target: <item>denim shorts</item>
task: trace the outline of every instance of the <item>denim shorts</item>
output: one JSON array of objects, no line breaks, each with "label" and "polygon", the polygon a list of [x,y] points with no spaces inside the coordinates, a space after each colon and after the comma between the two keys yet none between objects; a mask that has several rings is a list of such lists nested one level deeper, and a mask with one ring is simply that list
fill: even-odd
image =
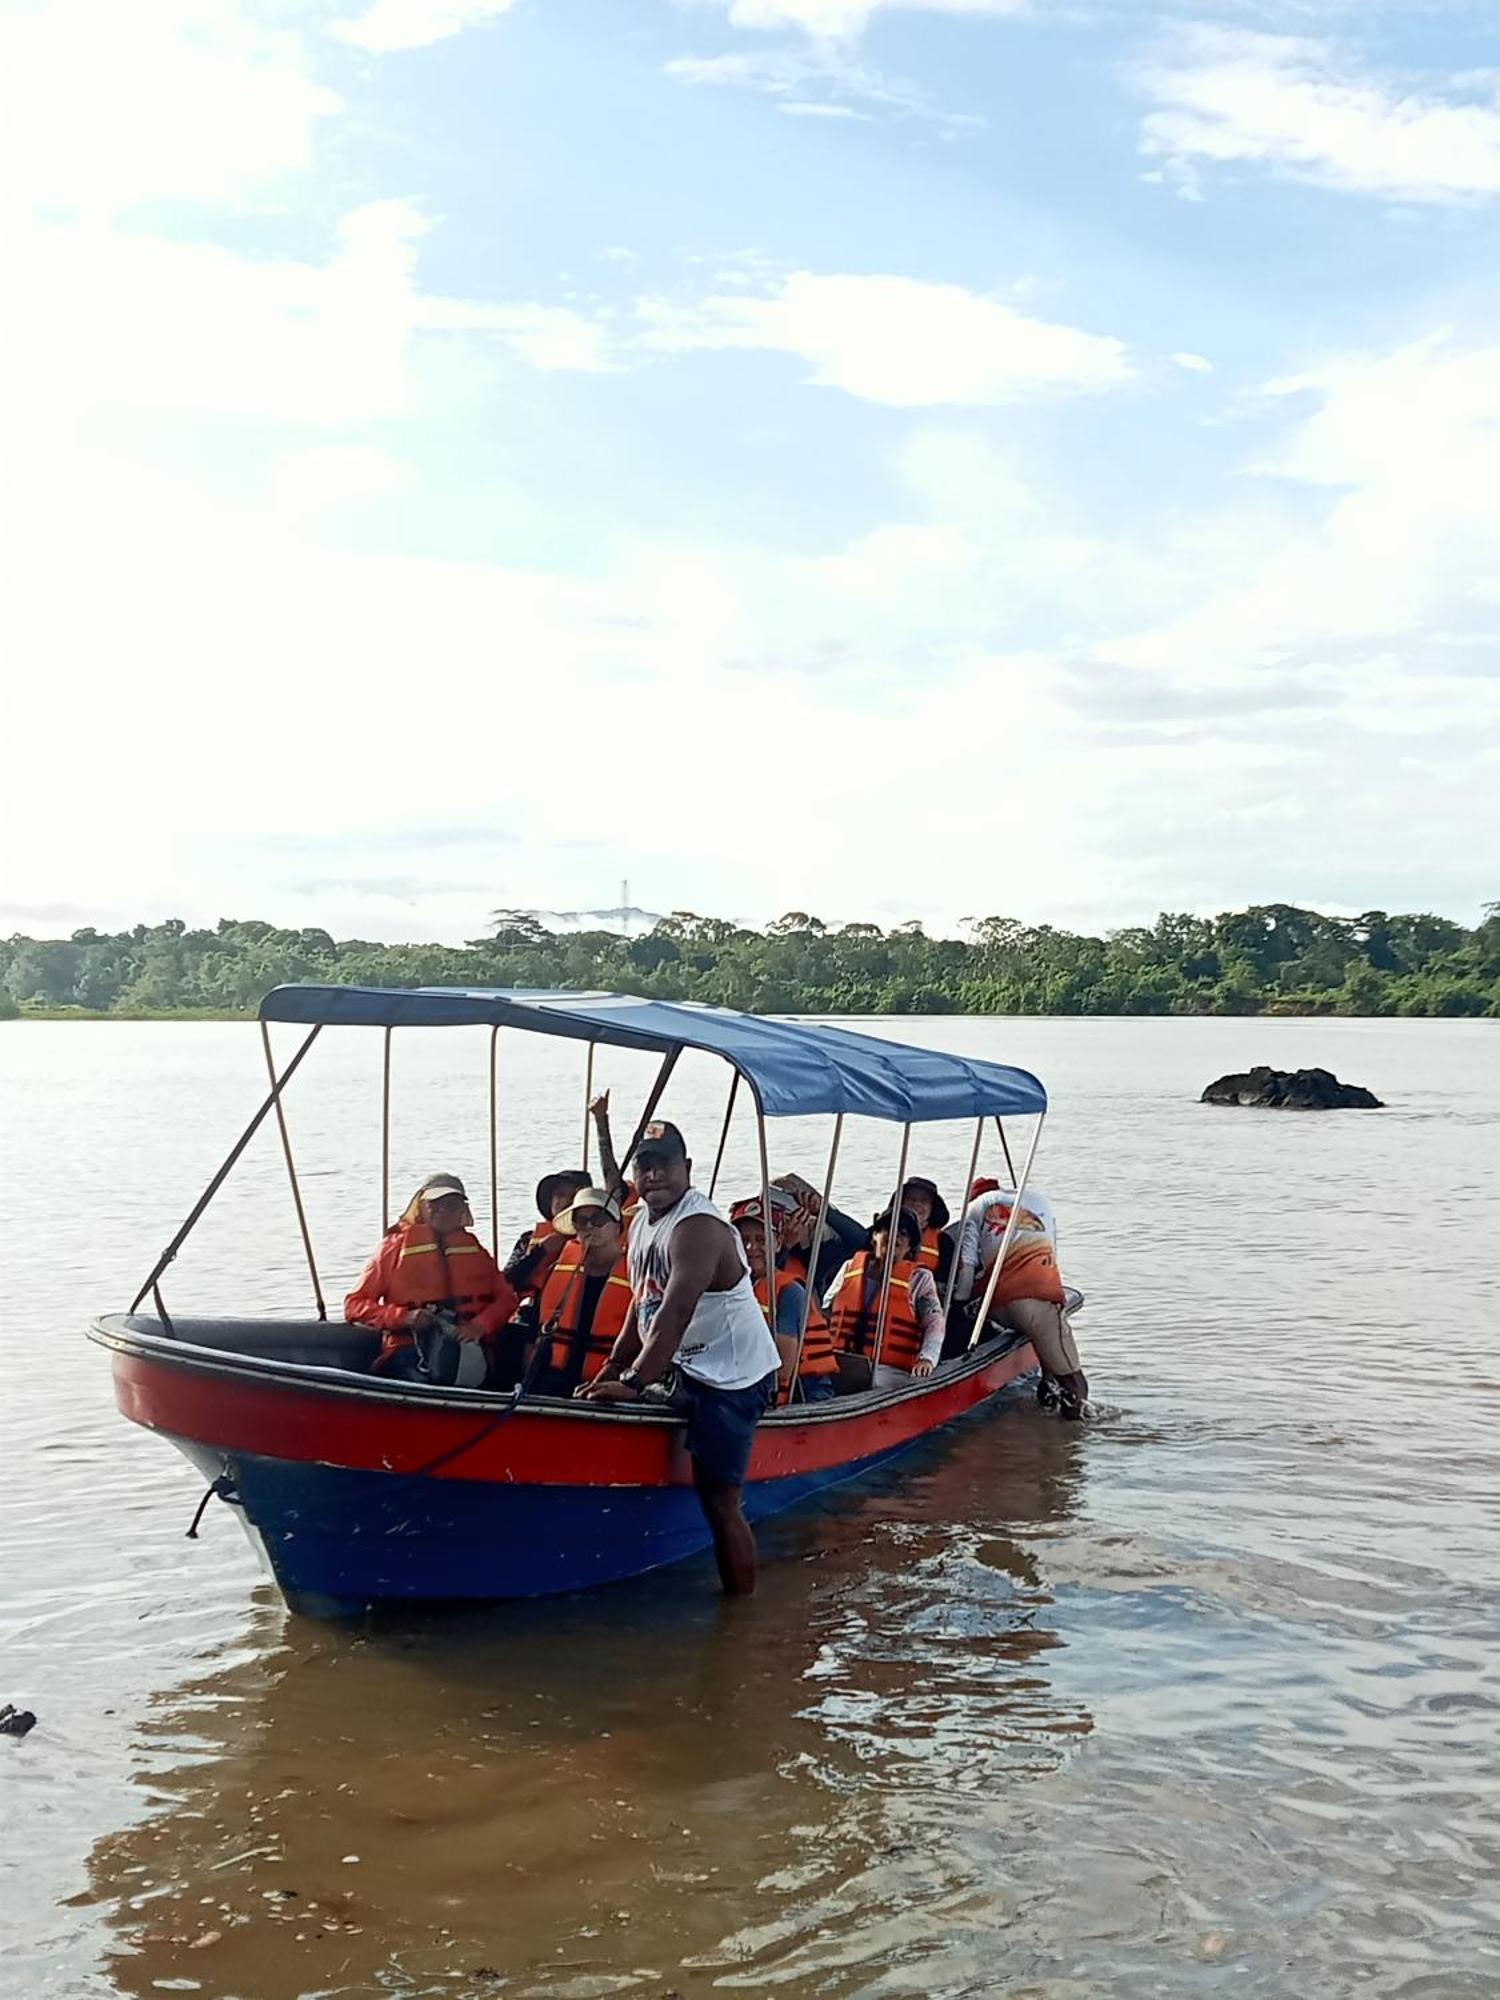
[{"label": "denim shorts", "polygon": [[774,1403],[778,1376],[774,1370],[759,1382],[743,1389],[727,1390],[704,1383],[678,1370],[672,1400],[686,1415],[686,1446],[698,1469],[716,1483],[736,1487],[743,1486],[758,1421]]}]

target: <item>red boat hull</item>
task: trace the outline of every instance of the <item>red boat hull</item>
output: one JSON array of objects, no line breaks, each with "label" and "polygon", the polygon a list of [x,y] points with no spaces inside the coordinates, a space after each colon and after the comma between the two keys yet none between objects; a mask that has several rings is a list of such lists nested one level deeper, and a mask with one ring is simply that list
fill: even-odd
[{"label": "red boat hull", "polygon": [[[637,1575],[707,1546],[679,1421],[665,1412],[537,1400],[509,1412],[508,1396],[388,1383],[367,1374],[201,1346],[112,1318],[97,1324],[93,1336],[113,1351],[116,1398],[126,1417],[173,1440],[209,1475],[226,1477],[288,1600],[303,1610],[343,1611],[390,1599],[533,1596]],[[745,1492],[747,1513],[762,1519],[861,1474],[1010,1389],[1037,1364],[1025,1345],[979,1350],[904,1389],[772,1413],[758,1429]]]}]

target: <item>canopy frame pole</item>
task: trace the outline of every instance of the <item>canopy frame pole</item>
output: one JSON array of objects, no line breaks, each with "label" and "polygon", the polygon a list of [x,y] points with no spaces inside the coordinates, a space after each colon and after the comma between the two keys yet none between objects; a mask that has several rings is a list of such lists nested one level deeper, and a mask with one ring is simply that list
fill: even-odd
[{"label": "canopy frame pole", "polygon": [[964,1196],[961,1210],[957,1239],[954,1244],[943,1302],[945,1320],[950,1310],[957,1278],[969,1203],[968,1191],[974,1182],[985,1126],[985,1119],[981,1115],[977,1120],[967,1176],[964,1183]]},{"label": "canopy frame pole", "polygon": [[280,1093],[276,1088],[276,1072],[268,1022],[263,1019],[259,1022],[268,1076],[271,1082],[275,1113],[297,1220],[313,1290],[318,1321],[327,1321],[327,1313],[304,1205],[295,1166],[286,1117]]},{"label": "canopy frame pole", "polygon": [[1016,1230],[1027,1184],[1046,1116],[1045,1112],[1039,1114],[1024,1162],[1014,1201],[1001,1242],[995,1257],[971,1334],[970,1347],[978,1344],[987,1323],[990,1307],[1001,1276],[1004,1260]]},{"label": "canopy frame pole", "polygon": [[381,1154],[381,1233],[383,1236],[390,1224],[390,1171],[392,1027],[386,1026],[383,1031]]},{"label": "canopy frame pole", "polygon": [[899,1232],[901,1198],[906,1182],[908,1156],[912,1127],[910,1121],[903,1126],[902,1141],[896,1186],[890,1207],[890,1219],[872,1362],[872,1388],[874,1371],[878,1367],[889,1313],[892,1278]]},{"label": "canopy frame pole", "polygon": [[765,1115],[756,1092],[756,1118],[761,1180],[763,1246],[766,1269],[766,1313],[768,1325],[774,1341],[777,1317],[776,1261],[770,1195],[769,1158]]},{"label": "canopy frame pole", "polygon": [[732,1076],[725,1113],[708,1192],[711,1200],[716,1190],[726,1149],[742,1073],[736,1068],[732,1072]]},{"label": "canopy frame pole", "polygon": [[498,1039],[500,1029],[498,1024],[491,1028],[488,1065],[489,1158],[491,1191],[491,1222],[492,1256],[497,1264],[499,1259],[498,1142]]},{"label": "canopy frame pole", "polygon": [[161,1254],[132,1301],[129,1310],[133,1315],[148,1292],[154,1292],[159,1280],[264,1121],[279,1100],[287,1085],[320,1033],[322,1024],[314,1024],[279,1079],[273,1078],[273,1087],[165,1250]]},{"label": "canopy frame pole", "polygon": [[[995,1123],[1010,1180],[1012,1185],[1016,1184],[1014,1167],[1002,1118],[996,1113]],[[973,1177],[971,1172],[971,1181]]]},{"label": "canopy frame pole", "polygon": [[819,1205],[808,1255],[807,1280],[793,1381],[794,1393],[800,1384],[800,1368],[814,1302],[818,1259],[824,1237],[826,1216],[832,1195],[833,1182],[839,1154],[844,1117],[841,1111],[835,1119],[822,1198]]},{"label": "canopy frame pole", "polygon": [[624,1179],[647,1127],[651,1121],[681,1054],[682,1045],[678,1044],[667,1051],[630,1140],[627,1151],[618,1161],[621,1183],[607,1191],[613,1195],[621,1192],[626,1183]]},{"label": "canopy frame pole", "polygon": [[585,1173],[589,1172],[590,1154],[591,1124],[590,1109],[594,1094],[594,1078],[596,1045],[592,1040],[588,1043],[585,1077],[583,1121],[582,1166]]}]

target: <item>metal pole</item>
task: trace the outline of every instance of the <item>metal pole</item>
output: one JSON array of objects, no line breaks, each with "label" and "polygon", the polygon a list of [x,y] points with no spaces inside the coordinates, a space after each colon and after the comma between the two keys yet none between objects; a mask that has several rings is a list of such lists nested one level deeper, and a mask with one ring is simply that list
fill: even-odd
[{"label": "metal pole", "polygon": [[582,1161],[583,1170],[587,1173],[589,1169],[591,1124],[590,1117],[590,1107],[593,1096],[594,1070],[596,1045],[592,1041],[588,1043],[584,1099]]},{"label": "metal pole", "polygon": [[765,1127],[765,1115],[756,1094],[756,1116],[761,1175],[762,1221],[766,1272],[766,1310],[768,1323],[774,1339],[776,1325],[776,1263],[771,1211],[768,1149]]},{"label": "metal pole", "polygon": [[901,1210],[901,1196],[905,1185],[911,1126],[908,1122],[904,1127],[895,1193],[891,1205],[887,1249],[877,1319],[875,1343],[872,1359],[872,1387],[874,1369],[878,1366],[889,1310],[892,1276],[899,1231],[899,1218]]},{"label": "metal pole", "polygon": [[[644,1134],[646,1126],[650,1123],[681,1053],[679,1045],[667,1051],[625,1153],[619,1162],[621,1176],[626,1174]],[[608,1191],[613,1194],[619,1191],[613,1188]]]},{"label": "metal pole", "polygon": [[1027,1183],[1045,1119],[1045,1113],[1040,1113],[1023,1167],[1015,1198],[1000,1245],[994,1260],[971,1337],[970,1346],[975,1345],[982,1334],[1008,1249],[1016,1229]]},{"label": "metal pole", "polygon": [[276,1089],[276,1072],[269,1031],[269,1023],[263,1019],[260,1024],[266,1065],[274,1099],[274,1107],[298,1223],[313,1288],[318,1320],[326,1321],[327,1313],[320,1283],[308,1225],[295,1168],[286,1119],[280,1093]]},{"label": "metal pole", "polygon": [[728,1139],[740,1080],[740,1073],[737,1069],[733,1071],[724,1120],[709,1188],[709,1197],[713,1197],[716,1189]]},{"label": "metal pole", "polygon": [[985,1119],[981,1116],[976,1122],[975,1135],[970,1157],[968,1173],[963,1185],[965,1190],[957,1237],[950,1262],[950,1270],[943,1301],[945,1319],[951,1307],[953,1294],[956,1283],[969,1201],[968,1190],[973,1185],[984,1129]]},{"label": "metal pole", "polygon": [[390,1171],[391,1095],[391,1041],[393,1029],[387,1025],[383,1032],[381,1195],[381,1234],[385,1234],[390,1222],[390,1200],[389,1193]]},{"label": "metal pole", "polygon": [[489,1055],[489,1152],[491,1187],[492,1255],[497,1264],[499,1260],[498,1154],[498,1105],[497,1046],[499,1025],[492,1027]]},{"label": "metal pole", "polygon": [[1015,1171],[1009,1148],[1004,1126],[1001,1117],[997,1114],[994,1119],[1011,1182],[1015,1186]]},{"label": "metal pole", "polygon": [[834,1176],[839,1152],[844,1116],[841,1112],[835,1121],[823,1193],[808,1254],[807,1282],[801,1328],[799,1332],[796,1369],[793,1380],[795,1386],[800,1377],[800,1366],[814,1301],[818,1258],[822,1244],[827,1209],[831,1199]]},{"label": "metal pole", "polygon": [[303,1043],[222,1164],[132,1300],[128,1311],[133,1314],[175,1257],[189,1234],[274,1106],[321,1031],[322,1023],[312,1027]]}]

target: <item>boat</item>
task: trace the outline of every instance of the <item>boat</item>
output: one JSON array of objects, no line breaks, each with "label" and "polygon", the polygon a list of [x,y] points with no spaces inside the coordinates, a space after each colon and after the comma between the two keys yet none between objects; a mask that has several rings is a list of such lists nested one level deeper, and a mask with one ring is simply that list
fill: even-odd
[{"label": "boat", "polygon": [[[398,1027],[489,1026],[491,1215],[497,1206],[497,1039],[504,1029],[587,1042],[591,1085],[595,1047],[655,1052],[663,1059],[630,1144],[633,1151],[684,1050],[709,1052],[730,1068],[720,1161],[740,1088],[754,1104],[765,1209],[770,1212],[768,1120],[827,1115],[833,1122],[824,1194],[830,1197],[846,1118],[876,1119],[900,1128],[899,1191],[914,1125],[960,1119],[974,1122],[969,1181],[992,1122],[1011,1166],[1005,1118],[1035,1119],[1017,1188],[1023,1194],[1046,1113],[1046,1090],[1029,1072],[820,1025],[620,995],[477,988],[389,989],[296,983],[271,990],[259,1010],[269,1088],[256,1113],[125,1311],[96,1319],[90,1337],[111,1354],[116,1402],[125,1417],[173,1442],[208,1480],[198,1518],[213,1497],[232,1505],[293,1612],[333,1618],[400,1601],[539,1597],[620,1581],[697,1554],[709,1545],[677,1419],[664,1405],[578,1402],[516,1390],[449,1388],[370,1374],[378,1335],[327,1316],[282,1106],[285,1091],[325,1028],[361,1027],[385,1034],[381,1212],[389,1217],[390,1041]],[[1021,1390],[1038,1365],[1028,1343],[999,1333],[893,1391],[871,1389],[772,1410],[759,1425],[743,1499],[748,1518],[759,1522],[869,1472],[940,1429]],[[161,1288],[170,1263],[262,1124],[273,1116],[279,1129],[315,1297],[316,1317],[172,1317]],[[308,1030],[290,1060],[278,1070],[269,1033],[274,1022]]]}]

